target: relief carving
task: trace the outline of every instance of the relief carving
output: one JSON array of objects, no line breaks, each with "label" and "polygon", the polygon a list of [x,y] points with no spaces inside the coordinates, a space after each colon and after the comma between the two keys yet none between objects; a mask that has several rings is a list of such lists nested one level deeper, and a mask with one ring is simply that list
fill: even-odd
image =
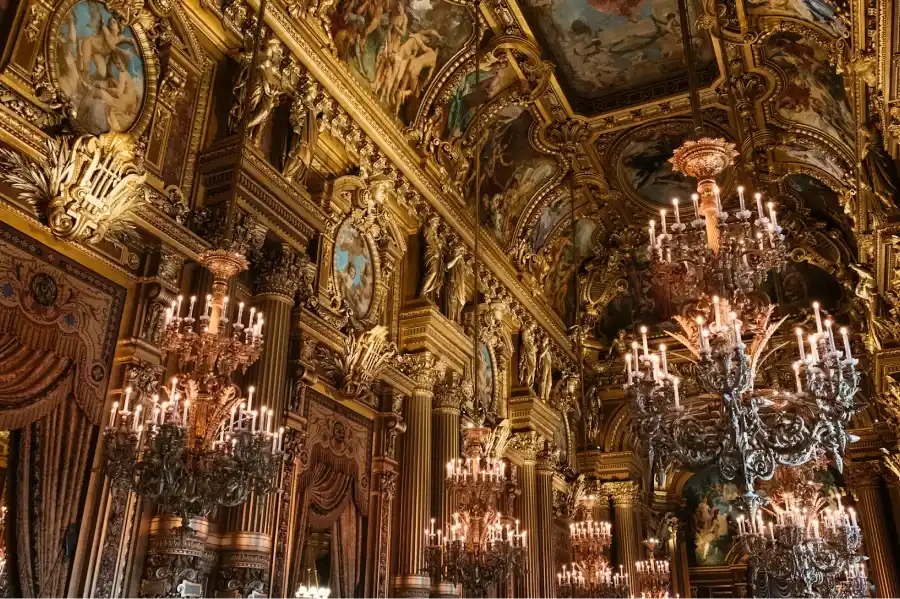
[{"label": "relief carving", "polygon": [[378,325],[368,330],[362,331],[353,331],[349,334],[346,346],[339,352],[323,351],[321,355],[323,367],[328,375],[334,379],[339,390],[348,397],[361,398],[371,393],[372,386],[384,370],[392,364],[397,355],[396,345],[388,339],[388,329]]}]

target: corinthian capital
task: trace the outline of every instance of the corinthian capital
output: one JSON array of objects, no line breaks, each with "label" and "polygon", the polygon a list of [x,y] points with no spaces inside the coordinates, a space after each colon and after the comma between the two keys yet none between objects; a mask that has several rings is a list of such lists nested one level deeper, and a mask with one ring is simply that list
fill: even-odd
[{"label": "corinthian capital", "polygon": [[509,446],[521,454],[526,462],[535,463],[538,455],[544,446],[544,438],[536,431],[516,432],[511,438]]},{"label": "corinthian capital", "polygon": [[615,507],[631,507],[639,503],[639,490],[634,481],[615,481],[613,482],[605,482],[600,486],[601,493],[610,496]]},{"label": "corinthian capital", "polygon": [[435,384],[446,371],[446,367],[444,363],[438,359],[435,355],[429,352],[419,352],[421,353],[407,354],[402,355],[399,364],[399,369],[405,374],[415,381],[417,390],[426,391],[433,391]]},{"label": "corinthian capital", "polygon": [[435,395],[433,405],[433,410],[451,413],[459,414],[462,404],[467,403],[471,401],[474,391],[471,381],[465,379],[457,372],[451,370],[446,378],[436,384],[434,391]]},{"label": "corinthian capital", "polygon": [[849,488],[856,489],[866,487],[877,487],[880,483],[882,475],[883,469],[881,462],[874,460],[855,463],[847,464],[848,468],[846,481]]},{"label": "corinthian capital", "polygon": [[280,246],[266,253],[259,263],[259,272],[257,292],[267,294],[276,294],[292,299],[296,293],[301,282],[304,271],[311,261],[306,254],[299,254],[286,244]]}]

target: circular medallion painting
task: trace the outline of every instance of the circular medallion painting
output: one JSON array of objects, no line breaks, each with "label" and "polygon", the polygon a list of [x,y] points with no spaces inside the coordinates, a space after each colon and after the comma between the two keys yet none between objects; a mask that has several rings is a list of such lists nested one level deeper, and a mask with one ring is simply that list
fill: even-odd
[{"label": "circular medallion painting", "polygon": [[334,259],[333,267],[335,288],[342,299],[346,301],[355,318],[364,318],[368,313],[371,307],[374,288],[374,268],[371,250],[366,238],[353,226],[349,222],[345,222],[339,229],[335,240]]},{"label": "circular medallion painting", "polygon": [[140,115],[145,93],[145,67],[137,40],[131,27],[123,25],[118,18],[107,10],[105,4],[87,0],[76,3],[64,14],[55,31],[55,58],[56,84],[69,98],[77,112],[76,120],[88,132],[95,135],[110,132],[125,132],[133,126]]}]

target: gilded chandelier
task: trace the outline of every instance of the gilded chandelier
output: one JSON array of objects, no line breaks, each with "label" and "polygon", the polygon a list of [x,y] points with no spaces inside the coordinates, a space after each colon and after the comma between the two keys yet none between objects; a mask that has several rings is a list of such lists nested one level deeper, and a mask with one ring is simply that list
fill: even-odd
[{"label": "gilded chandelier", "polygon": [[[249,386],[247,398],[240,397],[238,387],[231,382],[231,375],[239,368],[243,370],[259,357],[262,345],[262,316],[251,309],[247,323],[243,324],[243,304],[239,305],[237,319],[228,330],[229,319],[221,315],[208,296],[207,307],[199,318],[193,318],[196,298],[191,297],[186,316],[181,316],[183,299],[179,297],[168,311],[161,348],[177,359],[180,371],[163,389],[165,401],[155,394],[150,402],[143,401],[131,406],[131,388],[125,389],[123,406],[114,402],[109,423],[104,433],[106,444],[106,470],[113,484],[158,503],[163,511],[181,516],[185,529],[192,517],[207,517],[219,506],[235,506],[244,503],[251,493],[263,494],[272,491],[282,460],[283,428],[276,432],[272,428],[274,414],[257,399],[258,409],[254,409],[254,388]],[[210,332],[210,320],[215,320],[215,332]]]},{"label": "gilded chandelier", "polygon": [[433,582],[460,585],[467,596],[486,596],[499,585],[524,568],[527,532],[520,529],[519,521],[505,517],[499,511],[500,501],[514,483],[508,479],[505,462],[491,455],[489,448],[495,446],[492,439],[494,433],[489,428],[477,427],[464,430],[464,457],[447,463],[446,483],[447,491],[457,495],[459,509],[451,515],[451,521],[436,529],[433,518],[430,529],[425,530],[427,567]]},{"label": "gilded chandelier", "polygon": [[[761,193],[755,193],[757,215],[746,209],[743,187],[738,187],[738,209],[730,214],[723,209],[718,185],[712,188],[713,205],[703,213],[699,194],[692,195],[694,219],[688,223],[683,222],[678,198],[673,200],[674,223],[667,223],[667,209],[660,210],[659,231],[655,220],[650,220],[649,227],[651,268],[655,279],[677,297],[696,297],[697,292],[720,297],[734,304],[741,303],[743,298],[757,290],[766,279],[770,271],[779,270],[785,265],[787,253],[782,230],[778,225],[774,203],[768,202],[768,213],[764,212]],[[739,306],[745,314],[750,306]]]},{"label": "gilded chandelier", "polygon": [[653,599],[664,599],[669,597],[671,577],[669,559],[656,559],[657,548],[659,541],[655,537],[644,540],[648,553],[648,559],[636,562],[636,576],[639,582],[642,597]]},{"label": "gilded chandelier", "polygon": [[628,595],[628,585],[627,574],[621,571],[614,573],[606,556],[612,542],[612,528],[610,522],[594,522],[592,515],[593,499],[589,497],[583,504],[584,518],[571,524],[569,533],[572,552],[572,564],[568,566],[564,565],[557,575],[558,594],[562,597],[622,597]]},{"label": "gilded chandelier", "polygon": [[738,540],[749,556],[751,571],[757,581],[767,585],[773,582],[787,592],[784,596],[857,598],[869,596],[869,586],[864,562],[867,558],[858,554],[862,541],[862,534],[853,509],[843,507],[839,492],[830,497],[823,492],[822,485],[814,482],[810,468],[779,469],[779,478],[782,485],[772,493],[766,509],[751,501],[748,517],[742,515],[737,518]]},{"label": "gilded chandelier", "polygon": [[751,329],[753,337],[748,348],[743,339],[742,322],[725,301],[714,298],[706,318],[698,316],[696,322],[676,316],[684,334],[670,334],[692,354],[692,361],[699,366],[696,379],[701,395],[689,401],[682,401],[681,379],[669,373],[666,346],[661,344],[658,354],[649,351],[646,328],[641,328],[642,342],[632,342],[632,352],[626,356],[626,387],[635,415],[635,425],[648,447],[651,464],[661,478],[669,466],[698,471],[716,464],[724,480],[738,480],[745,492],[752,493],[756,479],[770,480],[777,465],[797,466],[823,455],[828,455],[841,470],[843,455],[853,438],[847,430],[850,419],[861,407],[854,400],[859,383],[856,361],[851,355],[848,331],[842,327],[842,350],[837,349],[831,320],[822,321],[818,304],[814,304],[818,329],[805,340],[798,329],[800,360],[794,363],[795,390],[755,390],[755,375],[764,364],[770,339],[784,319],[770,326],[769,320],[773,307],[769,307]]}]

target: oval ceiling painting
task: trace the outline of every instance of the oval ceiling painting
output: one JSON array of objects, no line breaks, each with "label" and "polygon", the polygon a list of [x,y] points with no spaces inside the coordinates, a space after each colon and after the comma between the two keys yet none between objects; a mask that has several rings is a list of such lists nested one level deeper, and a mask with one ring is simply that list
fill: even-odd
[{"label": "oval ceiling painting", "polygon": [[625,188],[633,194],[659,205],[669,205],[674,196],[687,200],[691,194],[695,192],[695,182],[679,173],[674,172],[669,161],[675,150],[682,144],[692,131],[690,124],[682,121],[657,124],[640,128],[628,137],[620,146],[618,165],[620,179]]},{"label": "oval ceiling painting", "polygon": [[102,3],[85,0],[73,5],[63,17],[55,32],[57,85],[70,99],[77,112],[77,121],[89,133],[96,135],[108,132],[124,132],[132,127],[140,115],[145,93],[145,68],[138,43],[131,27],[123,25]]},{"label": "oval ceiling painting", "polygon": [[352,311],[354,318],[365,318],[371,306],[375,283],[373,274],[374,268],[371,250],[367,239],[350,222],[345,222],[338,231],[335,242],[334,257],[334,279],[336,291]]}]

